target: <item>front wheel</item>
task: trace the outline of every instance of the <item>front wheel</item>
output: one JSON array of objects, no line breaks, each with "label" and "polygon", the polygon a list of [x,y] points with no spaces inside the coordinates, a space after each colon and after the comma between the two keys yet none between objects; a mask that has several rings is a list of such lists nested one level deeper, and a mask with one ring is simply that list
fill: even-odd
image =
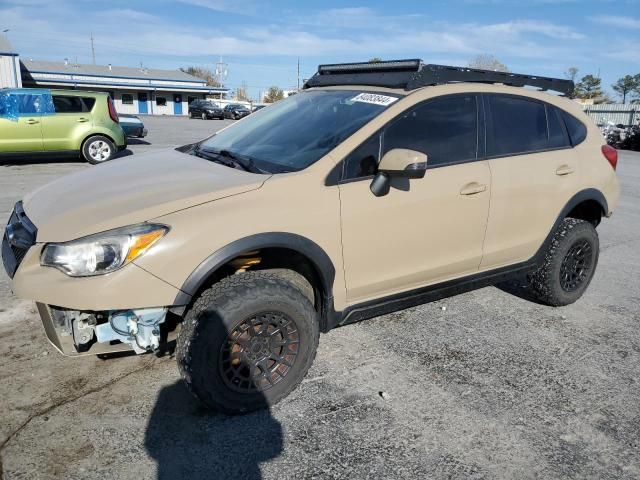
[{"label": "front wheel", "polygon": [[106,137],[98,135],[88,138],[83,145],[82,152],[84,159],[94,165],[105,162],[113,158],[116,152],[116,148],[112,141]]},{"label": "front wheel", "polygon": [[203,292],[186,315],[178,340],[176,355],[181,374],[191,392],[208,407],[231,414],[243,413],[271,406],[289,394],[302,380],[313,362],[319,339],[319,327],[317,314],[308,297],[292,282],[284,276],[263,270],[234,275],[224,279]]},{"label": "front wheel", "polygon": [[575,302],[582,296],[592,279],[596,268],[599,256],[599,239],[595,227],[587,221],[571,218],[566,218],[560,225],[548,247],[543,265],[535,272],[529,276],[529,285],[535,296],[542,302],[552,306],[564,306]]},{"label": "front wheel", "polygon": [[205,114],[204,111],[201,115],[202,120],[207,120],[206,112]]}]

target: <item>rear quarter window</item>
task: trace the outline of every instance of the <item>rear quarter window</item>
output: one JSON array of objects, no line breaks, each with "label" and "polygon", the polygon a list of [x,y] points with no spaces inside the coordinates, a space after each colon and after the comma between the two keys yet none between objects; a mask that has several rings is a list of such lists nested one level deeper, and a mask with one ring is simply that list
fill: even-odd
[{"label": "rear quarter window", "polygon": [[83,113],[90,112],[95,104],[95,98],[91,97],[63,96],[65,95],[52,95],[53,101],[55,107],[56,113]]}]

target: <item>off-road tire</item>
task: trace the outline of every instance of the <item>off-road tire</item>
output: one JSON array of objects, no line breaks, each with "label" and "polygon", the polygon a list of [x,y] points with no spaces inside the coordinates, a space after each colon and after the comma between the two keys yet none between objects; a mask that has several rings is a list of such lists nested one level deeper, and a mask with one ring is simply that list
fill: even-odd
[{"label": "off-road tire", "polygon": [[[531,293],[542,302],[551,306],[564,306],[575,302],[581,297],[592,279],[597,265],[599,254],[599,239],[595,228],[590,222],[572,218],[566,218],[559,226],[550,243],[546,252],[543,264],[540,268],[528,277]],[[585,259],[586,268],[580,281],[572,288],[563,288],[563,263],[573,249],[579,249],[581,245],[588,245],[590,250]]]},{"label": "off-road tire", "polygon": [[[95,165],[103,163],[114,158],[117,152],[116,146],[114,144],[109,138],[101,135],[94,135],[85,140],[82,147],[82,157],[89,163]],[[96,153],[98,146],[108,148],[109,152],[108,156],[99,155]]]},{"label": "off-road tire", "polygon": [[[293,391],[301,382],[314,360],[319,340],[319,328],[318,315],[309,299],[293,282],[282,275],[268,271],[250,271],[225,278],[200,294],[186,315],[177,341],[176,356],[180,373],[190,391],[208,407],[229,414],[241,414],[273,405]],[[299,341],[297,355],[294,362],[284,377],[268,388],[261,391],[238,391],[230,387],[221,367],[220,355],[228,341],[229,334],[249,319],[269,313],[281,314],[295,323]]]}]

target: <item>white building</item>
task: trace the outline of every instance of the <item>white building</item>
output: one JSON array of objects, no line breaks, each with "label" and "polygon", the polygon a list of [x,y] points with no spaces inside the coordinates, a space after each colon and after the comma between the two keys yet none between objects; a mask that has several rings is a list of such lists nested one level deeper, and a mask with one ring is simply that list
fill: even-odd
[{"label": "white building", "polygon": [[4,35],[0,34],[0,88],[20,88],[22,85],[21,80],[19,56],[18,55]]},{"label": "white building", "polygon": [[0,35],[0,87],[31,87],[65,89],[79,89],[109,92],[114,100],[117,111],[122,113],[166,115],[188,115],[188,104],[197,99],[210,98],[223,98],[229,89],[207,86],[205,80],[193,76],[179,70],[162,70],[158,69],[78,64],[72,63],[66,60],[61,62],[29,60],[20,61],[18,56],[4,36]]}]

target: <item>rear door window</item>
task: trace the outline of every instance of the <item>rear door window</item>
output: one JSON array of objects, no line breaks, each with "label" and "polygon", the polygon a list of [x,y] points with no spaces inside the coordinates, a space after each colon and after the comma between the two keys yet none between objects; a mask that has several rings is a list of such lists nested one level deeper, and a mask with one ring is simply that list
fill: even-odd
[{"label": "rear door window", "polygon": [[487,156],[491,157],[523,154],[548,149],[548,135],[545,108],[543,103],[519,97],[503,95],[487,95],[488,103],[487,142]]},{"label": "rear door window", "polygon": [[546,105],[547,119],[549,134],[549,148],[565,148],[571,146],[567,132],[563,121],[557,108],[550,105]]},{"label": "rear door window", "polygon": [[565,111],[561,111],[561,116],[562,116],[571,140],[571,144],[575,146],[583,142],[587,135],[587,131],[586,127],[583,123],[573,116]]}]

